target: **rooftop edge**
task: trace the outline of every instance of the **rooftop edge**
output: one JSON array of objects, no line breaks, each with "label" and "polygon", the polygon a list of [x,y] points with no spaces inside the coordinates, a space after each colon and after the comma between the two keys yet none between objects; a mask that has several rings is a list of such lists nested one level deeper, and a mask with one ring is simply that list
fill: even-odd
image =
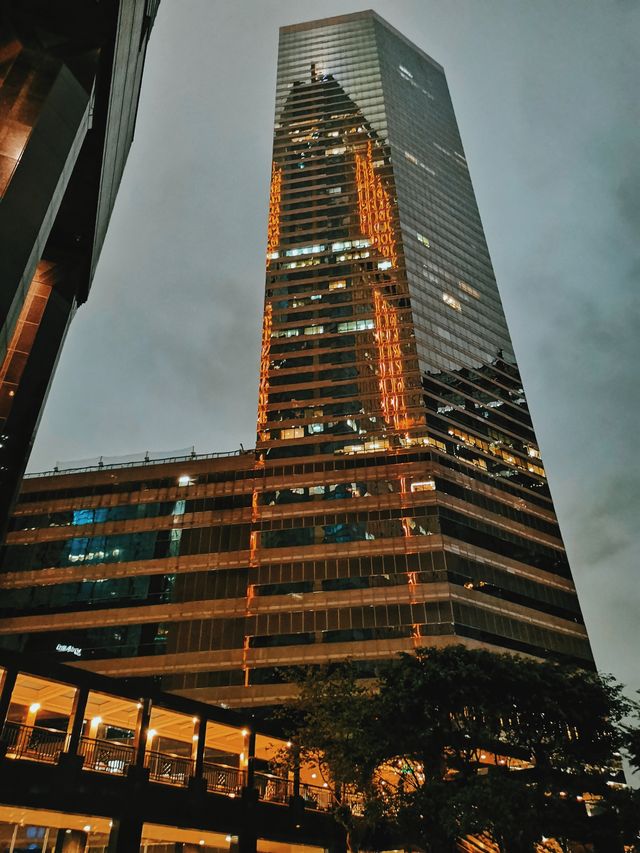
[{"label": "rooftop edge", "polygon": [[323,26],[333,26],[355,20],[370,18],[375,20],[395,35],[440,71],[444,73],[444,67],[434,59],[372,9],[356,12],[287,25],[283,25],[279,29],[280,34],[313,29]]}]

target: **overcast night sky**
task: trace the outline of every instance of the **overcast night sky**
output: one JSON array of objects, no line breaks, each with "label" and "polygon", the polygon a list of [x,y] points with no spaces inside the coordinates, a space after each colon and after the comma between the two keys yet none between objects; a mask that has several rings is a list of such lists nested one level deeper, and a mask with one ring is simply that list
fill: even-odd
[{"label": "overcast night sky", "polygon": [[162,0],[149,48],[136,135],[90,297],[72,323],[29,466],[31,471],[50,469],[57,461],[194,447],[199,453],[253,446],[254,438],[278,26],[372,7],[444,66],[529,402],[598,665],[633,687],[640,688],[638,542],[640,524],[638,367],[640,363],[640,109],[638,101],[640,5],[633,0],[370,0]]}]

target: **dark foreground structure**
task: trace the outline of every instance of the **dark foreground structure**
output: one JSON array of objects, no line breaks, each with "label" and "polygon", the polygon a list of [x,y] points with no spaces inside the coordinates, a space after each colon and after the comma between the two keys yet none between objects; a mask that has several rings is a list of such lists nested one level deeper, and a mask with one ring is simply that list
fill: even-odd
[{"label": "dark foreground structure", "polygon": [[281,776],[269,772],[269,760],[288,745],[263,726],[257,728],[249,717],[154,691],[136,692],[115,681],[62,666],[41,666],[4,653],[0,657],[0,849],[12,852],[21,850],[108,853],[235,850],[239,853],[313,853],[313,849],[344,849],[344,835],[329,813],[334,805],[327,788],[313,778],[313,768],[302,768]]},{"label": "dark foreground structure", "polygon": [[376,661],[426,645],[461,643],[593,665],[593,660],[509,335],[443,70],[372,11],[283,28],[280,37],[256,450],[50,473],[25,479],[0,564],[2,645],[126,679],[162,678],[165,688],[195,699],[243,707],[277,704],[293,692],[289,668],[351,657],[365,676],[374,674]]},{"label": "dark foreground structure", "polygon": [[159,0],[0,0],[0,533],[4,530],[9,510],[22,477],[68,325],[78,305],[87,299],[134,131],[146,46]]}]

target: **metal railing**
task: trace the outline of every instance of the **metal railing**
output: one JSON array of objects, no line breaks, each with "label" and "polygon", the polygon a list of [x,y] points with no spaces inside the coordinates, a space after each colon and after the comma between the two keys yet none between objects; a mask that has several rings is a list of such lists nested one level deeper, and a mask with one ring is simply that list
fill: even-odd
[{"label": "metal railing", "polygon": [[104,470],[121,469],[173,463],[232,457],[255,454],[253,448],[198,454],[193,452],[155,457],[155,454],[136,454],[136,459],[125,457],[120,461],[113,457],[97,457],[93,460],[83,460],[76,463],[57,463],[53,469],[39,472],[29,472],[24,474],[23,479],[33,479],[38,477],[81,473]]},{"label": "metal railing", "polygon": [[133,745],[128,745],[113,741],[81,737],[78,752],[84,759],[83,768],[95,771],[120,775],[126,774],[128,767],[133,763],[135,754]]},{"label": "metal railing", "polygon": [[182,786],[186,786],[190,777],[193,772],[193,763],[192,759],[159,752],[152,752],[146,752],[145,765],[149,770],[149,775],[151,780],[168,784]]},{"label": "metal railing", "polygon": [[[290,800],[294,795],[295,786],[293,780],[264,772],[255,772],[255,787],[258,792],[259,799],[266,802],[289,804]],[[307,808],[318,811],[331,811],[335,804],[333,795],[328,788],[302,783],[299,786],[299,795],[303,800]]]},{"label": "metal railing", "polygon": [[331,791],[327,788],[305,784],[300,784],[300,795],[304,801],[307,808],[319,811],[329,811],[333,810],[335,803],[334,797]]},{"label": "metal railing", "polygon": [[276,776],[272,774],[261,772],[255,772],[255,788],[257,789],[259,798],[264,801],[288,804],[290,799],[294,793],[294,784],[292,780]]},{"label": "metal railing", "polygon": [[67,740],[67,733],[52,728],[28,726],[17,723],[6,722],[2,732],[2,739],[6,746],[6,756],[12,758],[24,758],[40,762],[55,763],[61,753],[65,748]]},{"label": "metal railing", "polygon": [[[67,745],[68,737],[66,732],[43,727],[32,727],[7,721],[2,731],[2,740],[6,745],[6,756],[10,758],[22,758],[54,764]],[[124,776],[135,759],[135,746],[115,741],[81,737],[78,746],[78,753],[83,759],[83,769]],[[189,758],[153,751],[145,754],[145,765],[149,770],[149,778],[156,782],[185,787],[194,771],[194,762]],[[232,797],[239,796],[247,783],[247,771],[236,767],[204,761],[203,777],[206,781],[208,791]],[[261,801],[288,805],[294,794],[294,780],[263,772],[255,772],[254,786]],[[335,805],[333,795],[328,788],[300,783],[299,793],[307,808],[317,811],[331,811]],[[362,804],[360,796],[344,792],[342,801],[349,805],[355,814],[362,814]]]},{"label": "metal railing", "polygon": [[341,801],[343,804],[348,805],[353,815],[360,816],[364,815],[364,800],[362,794],[343,790]]},{"label": "metal railing", "polygon": [[241,794],[242,789],[246,784],[246,771],[230,766],[207,762],[203,763],[203,777],[206,781],[208,791],[219,793],[234,797]]}]

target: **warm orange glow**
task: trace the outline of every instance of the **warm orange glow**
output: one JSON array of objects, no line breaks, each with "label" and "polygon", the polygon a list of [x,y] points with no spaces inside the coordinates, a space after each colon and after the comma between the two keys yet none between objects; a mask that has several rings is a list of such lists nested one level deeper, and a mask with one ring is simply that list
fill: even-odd
[{"label": "warm orange glow", "polygon": [[243,660],[242,667],[244,675],[244,686],[247,687],[249,686],[249,677],[250,673],[247,659],[249,648],[249,642],[250,638],[247,636],[245,636],[243,642]]},{"label": "warm orange glow", "polygon": [[257,542],[258,532],[254,530],[250,535],[250,566],[255,567],[257,564],[256,556],[257,554]]},{"label": "warm orange glow", "polygon": [[269,370],[270,348],[272,324],[272,306],[267,302],[264,314],[261,354],[259,388],[257,430],[259,440],[267,440],[269,434],[265,427],[267,420],[268,392],[269,388]]},{"label": "warm orange glow", "polygon": [[365,155],[357,152],[355,156],[356,170],[356,182],[358,194],[358,203],[361,231],[379,251],[384,257],[389,259],[394,267],[397,262],[397,255],[396,244],[393,226],[392,209],[389,195],[383,185],[382,179],[376,174],[373,164],[372,142],[368,142]]},{"label": "warm orange glow", "polygon": [[378,290],[374,290],[374,299],[375,336],[378,348],[378,382],[380,391],[382,412],[388,426],[397,430],[405,430],[408,425],[407,408],[405,396],[405,384],[397,312],[387,301]]},{"label": "warm orange glow", "polygon": [[267,257],[267,266],[270,260],[270,255],[278,249],[280,237],[280,211],[282,179],[282,170],[273,162],[270,190],[270,198],[268,224]]},{"label": "warm orange glow", "polygon": [[43,281],[52,264],[45,261],[40,261],[26,295],[4,358],[0,366],[0,425],[9,415],[12,404],[26,365],[52,289],[51,285]]}]

